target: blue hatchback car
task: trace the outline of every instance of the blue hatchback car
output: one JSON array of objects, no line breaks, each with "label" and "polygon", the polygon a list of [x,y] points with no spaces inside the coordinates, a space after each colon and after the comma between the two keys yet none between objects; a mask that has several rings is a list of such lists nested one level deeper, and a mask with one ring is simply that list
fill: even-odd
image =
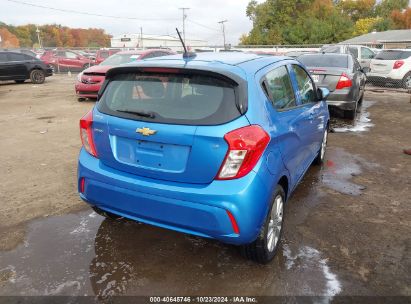
[{"label": "blue hatchback car", "polygon": [[281,239],[284,204],[311,164],[323,162],[326,147],[329,121],[329,114],[325,100],[329,93],[327,89],[316,88],[315,84],[301,63],[290,58],[238,53],[204,53],[188,58],[178,55],[163,57],[109,69],[105,82],[100,90],[98,104],[80,120],[80,129],[83,146],[79,155],[78,172],[78,187],[81,198],[92,206],[96,212],[109,218],[123,217],[153,225],[241,246],[243,255],[260,263],[267,263],[274,257]]}]

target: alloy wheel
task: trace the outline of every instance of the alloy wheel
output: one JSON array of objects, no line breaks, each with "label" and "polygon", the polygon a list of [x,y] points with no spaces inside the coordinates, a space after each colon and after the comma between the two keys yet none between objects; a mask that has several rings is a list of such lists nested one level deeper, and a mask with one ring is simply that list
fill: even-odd
[{"label": "alloy wheel", "polygon": [[324,132],[323,140],[322,142],[320,155],[322,161],[323,160],[325,155],[327,143],[328,132],[327,129]]},{"label": "alloy wheel", "polygon": [[272,253],[279,241],[282,227],[284,202],[281,195],[277,195],[275,199],[271,210],[267,234],[267,250]]}]

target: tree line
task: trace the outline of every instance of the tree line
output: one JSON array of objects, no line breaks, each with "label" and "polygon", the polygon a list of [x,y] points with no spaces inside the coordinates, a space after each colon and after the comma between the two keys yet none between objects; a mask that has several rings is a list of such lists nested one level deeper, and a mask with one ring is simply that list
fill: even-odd
[{"label": "tree line", "polygon": [[[55,24],[46,24],[38,27],[41,44],[42,47],[105,47],[110,45],[110,40],[111,36],[106,33],[103,29],[93,28],[84,29],[80,28],[72,28]],[[8,25],[4,23],[0,22],[0,35],[2,39],[1,46],[3,48],[36,48],[40,47],[37,32],[37,26],[33,24],[22,25],[18,26]]]},{"label": "tree line", "polygon": [[320,0],[267,0],[261,3],[253,0],[248,3],[246,13],[253,23],[253,28],[248,34],[244,34],[240,39],[240,44],[251,45],[296,44],[319,44],[340,42],[350,38],[374,31],[383,31],[395,29],[411,29],[411,9],[409,5],[409,0]]}]

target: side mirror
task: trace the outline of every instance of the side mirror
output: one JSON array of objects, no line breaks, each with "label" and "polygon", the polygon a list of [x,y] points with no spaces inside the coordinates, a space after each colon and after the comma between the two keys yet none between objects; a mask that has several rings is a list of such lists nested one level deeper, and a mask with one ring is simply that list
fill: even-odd
[{"label": "side mirror", "polygon": [[319,101],[326,100],[330,94],[330,92],[327,88],[321,87],[319,88],[317,88],[317,96]]}]

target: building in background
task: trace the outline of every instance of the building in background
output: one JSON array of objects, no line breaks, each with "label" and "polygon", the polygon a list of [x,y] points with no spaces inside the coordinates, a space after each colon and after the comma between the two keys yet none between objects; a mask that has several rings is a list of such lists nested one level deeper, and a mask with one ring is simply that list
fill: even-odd
[{"label": "building in background", "polygon": [[349,39],[345,41],[341,42],[341,44],[364,45],[381,48],[387,49],[392,48],[397,48],[402,49],[411,48],[411,30],[392,30],[380,32],[373,32]]},{"label": "building in background", "polygon": [[[149,35],[143,34],[141,37],[141,34],[122,34],[124,35],[115,36],[111,38],[111,47],[122,48],[168,48],[174,51],[182,51],[182,46],[180,40],[176,37],[165,35]],[[186,39],[186,46],[193,50],[198,49],[206,48],[208,44],[207,41],[196,39]]]}]

